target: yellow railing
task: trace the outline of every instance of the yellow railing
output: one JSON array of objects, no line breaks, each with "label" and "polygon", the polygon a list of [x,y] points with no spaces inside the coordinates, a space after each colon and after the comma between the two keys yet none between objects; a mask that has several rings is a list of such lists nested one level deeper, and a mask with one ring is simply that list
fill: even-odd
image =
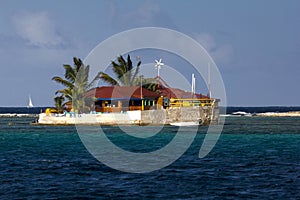
[{"label": "yellow railing", "polygon": [[95,109],[97,111],[95,112],[110,113],[114,113],[123,112],[135,110],[142,110],[142,106],[130,106],[128,107],[99,107]]},{"label": "yellow railing", "polygon": [[185,107],[202,106],[212,106],[212,105],[215,101],[215,99],[209,99],[205,98],[201,99],[179,99],[171,98],[170,101],[170,107]]}]

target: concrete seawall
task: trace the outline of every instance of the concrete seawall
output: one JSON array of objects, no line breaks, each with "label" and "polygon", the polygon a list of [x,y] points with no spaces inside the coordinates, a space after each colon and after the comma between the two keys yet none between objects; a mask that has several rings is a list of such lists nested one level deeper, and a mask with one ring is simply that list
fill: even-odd
[{"label": "concrete seawall", "polygon": [[218,122],[219,112],[218,108],[206,107],[202,107],[182,107],[178,108],[157,110],[135,111],[129,111],[122,113],[110,113],[92,114],[88,114],[74,115],[72,116],[68,114],[64,116],[60,115],[48,115],[44,113],[40,113],[38,124],[45,125],[67,125],[82,124],[105,125],[155,125],[168,124],[176,122],[196,122],[200,121],[202,125],[207,125],[211,122],[216,123]]},{"label": "concrete seawall", "polygon": [[176,122],[190,122],[201,121],[202,124],[206,125],[210,124],[211,120],[213,122],[218,122],[219,110],[217,109],[213,109],[213,114],[212,111],[212,107],[189,107],[185,108],[178,108],[162,110],[153,110],[143,111],[141,114],[142,123],[147,124],[168,124]]}]

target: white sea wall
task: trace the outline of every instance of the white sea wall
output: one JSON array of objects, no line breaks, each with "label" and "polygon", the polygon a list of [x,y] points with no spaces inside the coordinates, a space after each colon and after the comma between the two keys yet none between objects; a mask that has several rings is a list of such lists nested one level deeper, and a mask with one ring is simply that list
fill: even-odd
[{"label": "white sea wall", "polygon": [[39,114],[39,118],[38,122],[39,124],[54,125],[64,125],[85,124],[103,124],[108,125],[129,124],[139,124],[141,119],[141,111],[127,111],[129,112],[119,113],[112,113],[90,114],[78,114],[74,115],[66,114],[68,115],[49,114],[43,113]]},{"label": "white sea wall", "polygon": [[141,122],[144,124],[168,124],[176,122],[192,122],[201,121],[204,125],[210,124],[211,121],[216,122],[218,121],[219,114],[219,110],[217,109],[213,109],[212,111],[212,107],[207,107],[209,106],[204,107],[198,106],[196,107],[182,107],[169,109],[161,110],[152,110],[142,111],[142,117]]},{"label": "white sea wall", "polygon": [[64,116],[62,115],[48,115],[44,113],[40,114],[38,122],[39,124],[54,125],[70,125],[79,124],[120,125],[143,125],[150,124],[154,125],[165,124],[169,124],[175,122],[196,122],[200,121],[207,126],[212,121],[217,123],[219,115],[218,109],[212,109],[212,107],[198,107],[194,107],[178,108],[157,110],[135,111],[129,111],[121,113],[112,113],[90,114],[77,114],[72,116],[68,114]]}]

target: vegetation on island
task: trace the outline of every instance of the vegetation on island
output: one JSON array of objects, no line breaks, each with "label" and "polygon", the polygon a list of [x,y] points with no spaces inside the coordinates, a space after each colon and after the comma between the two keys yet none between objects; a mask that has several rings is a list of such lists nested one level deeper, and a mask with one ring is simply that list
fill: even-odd
[{"label": "vegetation on island", "polygon": [[100,80],[101,80],[111,85],[120,86],[134,86],[138,84],[139,82],[138,74],[140,69],[141,62],[140,59],[134,68],[129,54],[126,61],[122,56],[117,57],[117,61],[113,61],[111,62],[112,68],[113,71],[116,77],[117,78],[114,78],[106,73],[104,72],[100,72],[99,75]]},{"label": "vegetation on island", "polygon": [[63,95],[59,95],[61,96],[55,96],[54,99],[56,111],[59,113],[62,113],[64,109],[64,101],[65,99]]},{"label": "vegetation on island", "polygon": [[116,78],[114,78],[106,73],[102,72],[99,73],[99,79],[111,85],[118,86],[138,86],[142,85],[142,87],[152,91],[157,91],[157,85],[158,87],[157,81],[153,78],[145,78],[141,75],[139,75],[140,68],[141,62],[138,58],[137,63],[135,67],[133,65],[130,55],[128,55],[126,60],[121,56],[117,57],[117,60],[112,62],[111,64],[112,70]]},{"label": "vegetation on island", "polygon": [[110,85],[117,86],[140,86],[153,91],[158,91],[157,89],[158,85],[156,80],[153,78],[145,78],[139,75],[141,62],[138,58],[136,66],[134,66],[129,54],[125,60],[121,54],[116,60],[111,62],[112,70],[116,78],[102,71],[97,74],[93,80],[89,84],[88,81],[89,69],[90,69],[89,65],[85,66],[81,60],[81,59],[74,57],[73,60],[73,66],[67,64],[63,65],[65,72],[63,77],[56,76],[51,79],[65,87],[65,88],[56,91],[54,99],[56,109],[59,113],[63,112],[63,108],[67,105],[72,105],[74,112],[84,112],[88,107],[85,105],[91,105],[94,100],[84,98],[86,91],[90,89],[94,86],[96,81],[101,80],[106,83]]},{"label": "vegetation on island", "polygon": [[[81,60],[81,59],[74,57],[73,59],[74,65],[72,66],[67,64],[63,65],[63,66],[65,70],[64,77],[62,77],[56,76],[51,79],[55,81],[56,82],[61,84],[66,87],[64,88],[56,91],[55,94],[59,96],[54,97],[55,105],[58,112],[61,112],[63,107],[67,104],[72,105],[77,112],[83,112],[85,108],[84,95],[89,86],[88,81],[88,76],[90,67],[89,66],[85,66]],[[73,100],[76,99],[76,101]]]}]

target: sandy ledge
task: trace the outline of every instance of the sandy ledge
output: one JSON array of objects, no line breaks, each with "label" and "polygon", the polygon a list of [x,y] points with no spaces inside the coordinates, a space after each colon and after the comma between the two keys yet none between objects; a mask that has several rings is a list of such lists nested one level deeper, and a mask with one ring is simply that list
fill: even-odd
[{"label": "sandy ledge", "polygon": [[23,114],[11,113],[8,113],[4,114],[0,114],[0,117],[7,118],[23,117],[30,117],[30,118],[34,117],[38,117],[38,114]]}]

